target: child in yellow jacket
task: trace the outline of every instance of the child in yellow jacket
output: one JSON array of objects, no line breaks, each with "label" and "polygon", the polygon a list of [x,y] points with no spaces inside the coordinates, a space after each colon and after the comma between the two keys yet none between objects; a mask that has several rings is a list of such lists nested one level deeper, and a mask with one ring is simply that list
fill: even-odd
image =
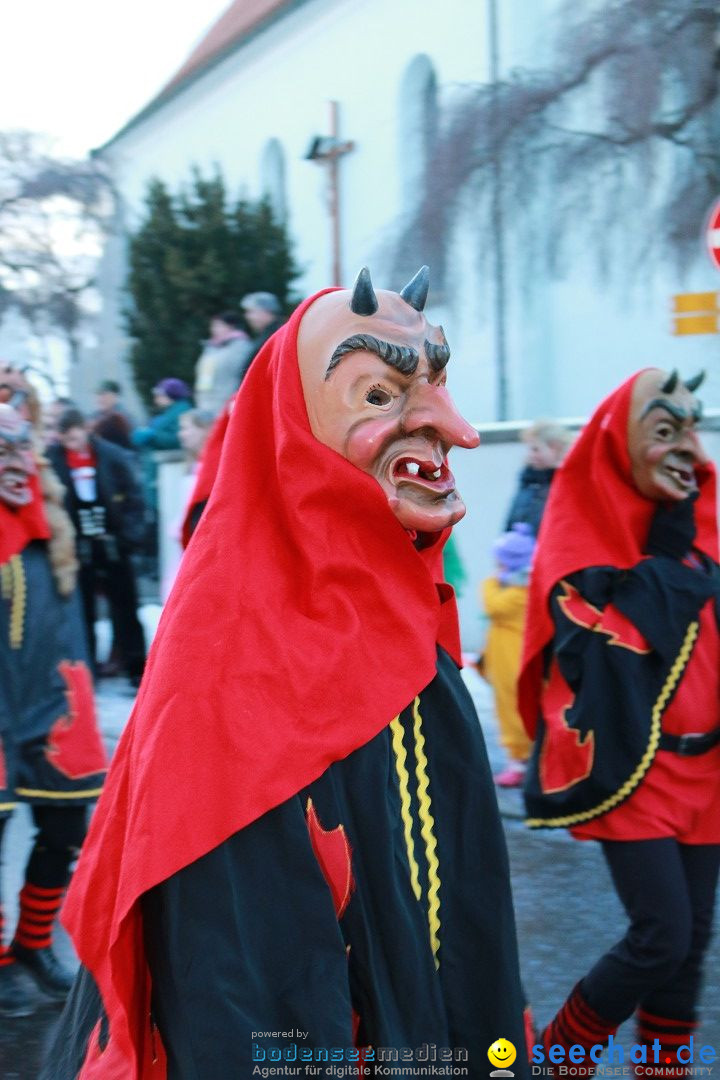
[{"label": "child in yellow jacket", "polygon": [[504,787],[517,787],[522,785],[531,742],[526,733],[516,705],[516,686],[520,665],[527,598],[527,584],[535,543],[529,525],[517,524],[500,536],[493,546],[497,567],[496,573],[481,584],[481,602],[488,617],[489,627],[482,663],[482,673],[493,688],[501,742],[511,760],[508,767],[495,776],[496,785]]}]

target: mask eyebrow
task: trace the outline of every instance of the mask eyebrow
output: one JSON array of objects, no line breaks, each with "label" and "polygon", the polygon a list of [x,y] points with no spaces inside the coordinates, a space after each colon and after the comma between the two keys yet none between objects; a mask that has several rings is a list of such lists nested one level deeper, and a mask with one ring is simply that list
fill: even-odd
[{"label": "mask eyebrow", "polygon": [[369,351],[375,354],[384,362],[404,375],[412,375],[417,368],[419,361],[419,355],[416,349],[409,346],[403,346],[383,341],[368,334],[358,334],[347,338],[337,346],[333,353],[325,375],[326,380],[345,355],[355,351]]},{"label": "mask eyebrow", "polygon": [[424,343],[424,347],[427,358],[430,365],[435,372],[441,371],[447,364],[450,358],[450,350],[441,326],[440,329],[444,341],[440,344],[433,344],[426,339]]},{"label": "mask eyebrow", "polygon": [[643,419],[655,408],[660,408],[666,410],[677,422],[682,422],[691,416],[685,409],[666,399],[661,399],[652,399],[646,406],[642,413],[640,418]]}]

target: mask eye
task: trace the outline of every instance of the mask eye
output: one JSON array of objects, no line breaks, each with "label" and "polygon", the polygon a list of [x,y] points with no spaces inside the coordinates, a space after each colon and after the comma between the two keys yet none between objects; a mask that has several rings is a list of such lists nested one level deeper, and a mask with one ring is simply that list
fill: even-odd
[{"label": "mask eye", "polygon": [[655,433],[657,438],[663,441],[667,441],[673,438],[675,431],[674,427],[670,423],[663,422],[656,427]]},{"label": "mask eye", "polygon": [[388,405],[392,402],[393,398],[392,394],[384,388],[380,386],[374,386],[366,393],[366,402],[377,407],[383,407]]}]

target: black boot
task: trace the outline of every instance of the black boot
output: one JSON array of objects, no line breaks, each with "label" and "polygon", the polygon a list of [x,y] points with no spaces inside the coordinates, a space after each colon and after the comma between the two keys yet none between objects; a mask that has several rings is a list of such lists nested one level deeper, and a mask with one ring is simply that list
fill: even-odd
[{"label": "black boot", "polygon": [[0,964],[0,1016],[8,1018],[18,1018],[30,1015],[35,1011],[36,1004],[24,986],[15,963]]},{"label": "black boot", "polygon": [[57,1000],[65,1000],[74,982],[74,975],[57,958],[49,946],[32,950],[13,941],[11,948],[12,954],[17,962],[33,977],[40,988],[49,996]]}]

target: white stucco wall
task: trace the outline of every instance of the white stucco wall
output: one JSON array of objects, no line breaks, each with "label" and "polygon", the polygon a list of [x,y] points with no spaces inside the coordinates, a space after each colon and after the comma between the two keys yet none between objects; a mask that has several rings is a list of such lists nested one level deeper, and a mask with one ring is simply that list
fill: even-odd
[{"label": "white stucco wall", "polygon": [[[426,55],[435,71],[440,106],[462,91],[463,84],[488,81],[487,2],[476,0],[305,0],[109,145],[102,152],[122,196],[123,226],[132,230],[140,222],[147,181],[157,175],[173,189],[188,179],[192,164],[207,172],[219,164],[232,194],[261,195],[262,161],[270,138],[284,149],[288,222],[303,273],[297,292],[308,293],[331,283],[331,248],[326,169],[303,158],[313,136],[328,133],[330,99],[340,102],[341,136],[357,145],[341,164],[341,214],[345,284],[367,262],[378,287],[398,287],[403,283],[390,280],[389,250],[409,192],[407,156],[414,142],[402,96],[407,70],[416,57]],[[612,284],[600,280],[582,234],[561,279],[527,269],[522,233],[508,243],[508,356],[511,417],[585,416],[631,372],[649,364],[679,368],[685,377],[704,367],[709,373],[702,393],[707,409],[720,407],[720,336],[672,337],[669,305],[674,292],[720,290],[720,274],[710,265],[698,233],[698,257],[684,276],[658,261],[635,269],[624,264],[621,236]],[[475,424],[497,419],[492,282],[486,269],[480,273],[472,196],[466,199],[453,241],[452,284],[442,305],[429,293],[428,317],[444,325],[454,354],[449,369],[451,389],[466,416]],[[474,595],[478,579],[487,571],[489,546],[498,531],[522,461],[521,446],[483,447],[474,455],[456,455],[455,467],[470,510],[458,531],[461,552],[473,576],[462,604],[464,629],[471,647],[475,639]],[[559,0],[498,0],[501,69],[549,66]],[[105,301],[90,375],[79,369],[75,381],[115,374],[126,343],[119,315],[124,268],[121,238],[110,242],[101,285]],[[630,219],[623,226],[629,233],[643,225]],[[582,0],[589,10],[602,0]]]},{"label": "white stucco wall", "polygon": [[[414,57],[426,54],[435,70],[441,107],[467,84],[488,80],[487,4],[478,0],[449,0],[440,7],[431,0],[305,0],[102,150],[123,199],[124,227],[131,229],[139,223],[148,178],[159,175],[172,189],[187,180],[192,164],[208,171],[219,164],[232,192],[260,196],[263,156],[269,139],[277,139],[284,151],[289,225],[304,272],[297,291],[305,294],[331,282],[331,248],[326,169],[303,158],[314,135],[328,133],[330,99],[340,102],[342,138],[354,139],[357,148],[341,161],[341,197],[344,279],[348,284],[362,264],[369,263],[377,285],[399,287],[402,283],[389,280],[389,250],[407,194],[405,157],[413,143],[405,121],[413,111],[402,102],[403,79]],[[706,258],[698,235],[698,258],[683,279],[667,265],[628,268],[611,284],[600,281],[583,240],[560,281],[526,271],[522,234],[508,244],[508,361],[510,381],[510,416],[587,415],[607,390],[644,364],[678,365],[684,373],[708,367],[707,405],[720,405],[720,335],[678,338],[670,334],[670,299],[674,292],[720,289],[720,275]],[[431,290],[428,315],[445,326],[453,351],[453,384],[464,410],[478,421],[497,419],[492,289],[487,270],[477,273],[477,247],[471,198],[459,223],[452,287],[443,306],[435,305]],[[549,65],[558,0],[502,0],[498,4],[501,70]],[[112,240],[103,274],[104,312],[92,367],[108,375],[126,345],[115,298],[123,275],[121,245]]]}]

